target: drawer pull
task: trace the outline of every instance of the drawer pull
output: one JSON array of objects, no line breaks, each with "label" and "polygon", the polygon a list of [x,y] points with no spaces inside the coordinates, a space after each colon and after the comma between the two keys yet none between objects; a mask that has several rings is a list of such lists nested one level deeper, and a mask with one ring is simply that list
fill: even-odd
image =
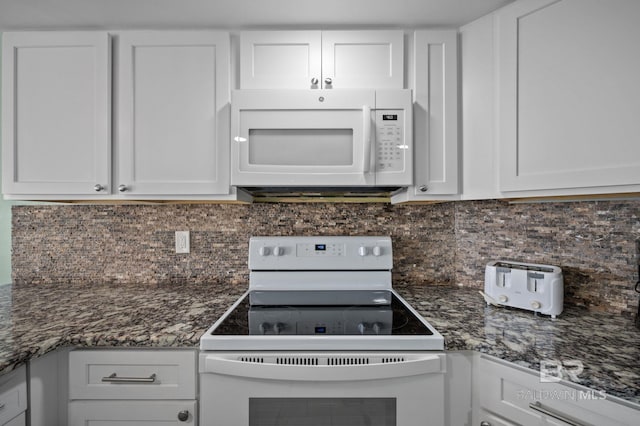
[{"label": "drawer pull", "polygon": [[538,400],[529,404],[529,407],[535,411],[539,412],[543,414],[554,418],[570,425],[575,426],[584,426],[584,424],[568,416],[543,406]]},{"label": "drawer pull", "polygon": [[107,377],[102,377],[102,382],[115,383],[154,383],[156,380],[156,373],[152,374],[148,377],[117,377],[116,373],[113,373]]}]

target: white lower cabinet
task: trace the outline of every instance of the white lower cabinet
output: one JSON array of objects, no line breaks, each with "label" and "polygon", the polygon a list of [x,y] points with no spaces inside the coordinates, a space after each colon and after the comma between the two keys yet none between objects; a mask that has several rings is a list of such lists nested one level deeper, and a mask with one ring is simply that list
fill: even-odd
[{"label": "white lower cabinet", "polygon": [[5,426],[22,426],[26,425],[27,395],[26,372],[26,368],[23,366],[12,372],[0,377],[0,425]]},{"label": "white lower cabinet", "polygon": [[141,425],[196,425],[196,400],[189,401],[72,401],[69,405],[69,425],[94,425],[107,426],[116,425],[120,426],[124,424],[128,426]]},{"label": "white lower cabinet", "polygon": [[563,426],[568,424],[590,426],[588,425],[626,426],[637,425],[640,418],[640,406],[608,396],[604,392],[564,381],[555,382],[553,377],[542,378],[539,372],[517,366],[486,355],[477,355],[474,361],[473,371],[474,417],[473,425],[492,426],[500,425]]},{"label": "white lower cabinet", "polygon": [[197,381],[196,350],[163,350],[157,349],[135,350],[95,350],[71,351],[69,355],[69,389],[68,422],[69,426],[158,424],[162,425],[197,425],[197,416],[196,385]]}]

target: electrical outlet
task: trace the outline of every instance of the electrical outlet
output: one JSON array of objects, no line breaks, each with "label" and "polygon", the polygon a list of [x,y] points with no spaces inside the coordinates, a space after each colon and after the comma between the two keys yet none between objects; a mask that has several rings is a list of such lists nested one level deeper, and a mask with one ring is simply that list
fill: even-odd
[{"label": "electrical outlet", "polygon": [[175,231],[175,253],[190,253],[190,231]]}]

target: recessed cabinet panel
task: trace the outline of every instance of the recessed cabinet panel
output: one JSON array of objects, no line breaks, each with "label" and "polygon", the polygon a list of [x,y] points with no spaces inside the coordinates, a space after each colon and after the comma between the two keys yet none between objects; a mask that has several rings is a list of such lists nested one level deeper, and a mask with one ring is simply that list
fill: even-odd
[{"label": "recessed cabinet panel", "polygon": [[156,194],[179,195],[228,193],[228,103],[229,89],[228,74],[229,42],[228,35],[214,32],[138,32],[121,34],[119,41],[119,79],[118,92],[119,160],[118,187],[123,186],[123,195],[145,195]]},{"label": "recessed cabinet panel", "polygon": [[[240,39],[241,81],[241,89],[278,88],[286,89],[291,88],[318,88],[321,77],[321,31],[250,31],[241,33]],[[318,81],[314,84],[311,82],[314,78]]]},{"label": "recessed cabinet panel", "polygon": [[459,172],[458,144],[457,55],[457,31],[415,31],[414,47],[415,51],[414,98],[413,110],[414,118],[414,142],[415,146],[414,167],[414,186],[410,187],[406,193],[394,198],[392,202],[414,201],[434,199],[454,199],[459,192],[458,176]]},{"label": "recessed cabinet panel", "polygon": [[600,1],[590,0],[532,0],[517,3],[498,13],[500,92],[500,190],[508,191],[601,187],[616,185],[640,185],[640,146],[636,137],[640,132],[640,86],[637,79],[640,74],[640,51],[637,45],[640,38],[640,2],[627,0]]},{"label": "recessed cabinet panel", "polygon": [[109,39],[107,33],[81,32],[3,33],[2,88],[3,192],[9,194],[96,194],[94,185],[101,185],[106,193],[110,182],[110,137],[111,86]]},{"label": "recessed cabinet panel", "polygon": [[[402,31],[324,31],[322,35],[322,77],[326,88],[364,88],[387,89],[402,89],[404,85],[404,68],[403,59],[404,55],[403,42],[404,35]],[[328,78],[332,83],[326,83]]]}]

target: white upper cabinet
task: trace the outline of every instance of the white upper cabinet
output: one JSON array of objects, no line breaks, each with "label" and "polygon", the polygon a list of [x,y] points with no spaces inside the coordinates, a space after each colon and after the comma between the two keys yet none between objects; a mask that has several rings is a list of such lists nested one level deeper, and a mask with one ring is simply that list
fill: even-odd
[{"label": "white upper cabinet", "polygon": [[300,88],[318,88],[322,74],[321,63],[321,31],[247,31],[240,34],[241,89],[255,89],[266,88],[277,89]]},{"label": "white upper cabinet", "polygon": [[458,110],[458,65],[457,32],[453,30],[419,30],[415,32],[414,45],[414,144],[415,148],[414,165],[414,185],[406,191],[393,197],[392,202],[439,200],[456,199],[459,195]]},{"label": "white upper cabinet", "polygon": [[118,60],[117,100],[118,116],[118,156],[116,189],[124,196],[155,195],[188,195],[227,194],[229,190],[229,82],[230,44],[228,34],[208,31],[174,31],[150,32],[124,32],[119,35],[117,44]]},{"label": "white upper cabinet", "polygon": [[510,196],[522,191],[526,194],[553,195],[591,194],[640,191],[640,119],[640,47],[640,3],[636,0],[521,0],[498,11],[496,17],[499,88],[498,107],[499,119],[498,134],[500,157],[499,190]]},{"label": "white upper cabinet", "polygon": [[240,33],[240,89],[320,89],[347,88],[404,89],[404,31],[251,31]]},{"label": "white upper cabinet", "polygon": [[403,45],[404,35],[403,31],[324,31],[322,35],[322,81],[325,88],[363,88],[386,89],[404,89],[404,50]]},{"label": "white upper cabinet", "polygon": [[3,34],[2,83],[2,151],[3,193],[16,195],[27,194],[59,194],[65,196],[99,194],[109,191],[110,180],[111,108],[111,71],[109,37],[107,33],[87,32],[11,32]]}]

